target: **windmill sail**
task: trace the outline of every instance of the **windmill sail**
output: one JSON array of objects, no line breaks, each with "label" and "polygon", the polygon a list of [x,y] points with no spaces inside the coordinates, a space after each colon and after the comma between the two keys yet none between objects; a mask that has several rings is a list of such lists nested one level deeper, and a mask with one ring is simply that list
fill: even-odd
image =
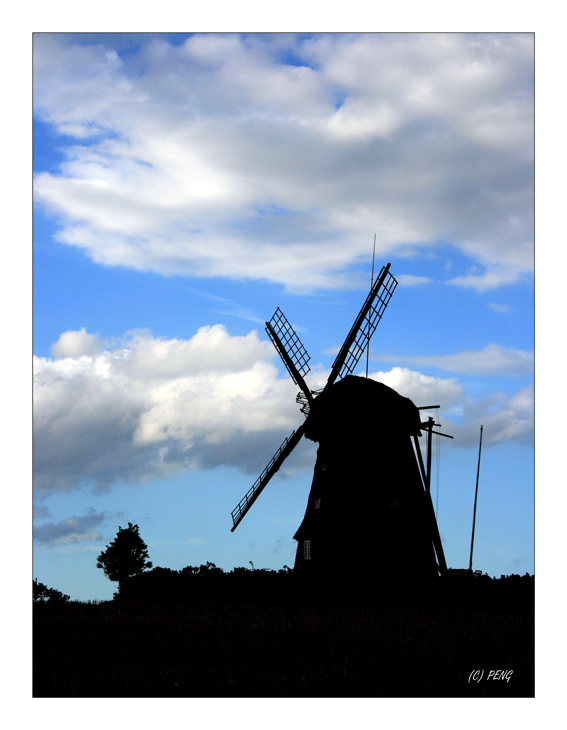
[{"label": "windmill sail", "polygon": [[308,364],[310,357],[293,328],[282,312],[278,307],[270,321],[266,323],[266,332],[279,353],[290,375],[306,396],[310,400],[310,392],[304,380],[304,376],[309,372],[310,368]]},{"label": "windmill sail", "polygon": [[304,423],[299,428],[286,438],[274,456],[251,488],[232,512],[233,526],[230,531],[234,531],[252,505],[273,476],[279,469],[285,460],[291,453],[302,437],[304,432]]},{"label": "windmill sail", "polygon": [[371,338],[389,302],[398,282],[389,272],[390,264],[386,265],[381,271],[376,283],[372,288],[339,353],[333,364],[331,373],[326,387],[332,385],[336,380],[352,373]]}]

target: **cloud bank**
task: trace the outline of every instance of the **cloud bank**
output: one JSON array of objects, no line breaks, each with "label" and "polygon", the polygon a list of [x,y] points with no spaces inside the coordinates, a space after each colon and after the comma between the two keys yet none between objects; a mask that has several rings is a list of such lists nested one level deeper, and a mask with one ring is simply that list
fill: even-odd
[{"label": "cloud bank", "polygon": [[[121,345],[94,354],[56,359],[34,358],[34,458],[35,486],[38,491],[65,491],[85,484],[104,491],[117,481],[132,482],[164,477],[182,470],[230,465],[251,473],[264,467],[265,447],[274,449],[303,420],[295,403],[296,388],[292,381],[278,378],[278,372],[271,360],[276,355],[270,343],[260,341],[255,331],[244,337],[230,337],[222,326],[202,327],[190,340],[162,340],[143,332],[132,333]],[[67,332],[58,341],[74,341],[81,333]]]},{"label": "cloud bank", "polygon": [[368,259],[368,242],[375,231],[378,257],[406,256],[446,242],[459,248],[475,266],[450,281],[455,285],[485,290],[529,278],[533,270],[533,36],[529,34],[414,34],[231,35],[195,34],[181,43],[138,35],[138,47],[125,52],[69,34],[34,34],[34,113],[61,135],[63,159],[60,169],[40,172],[35,177],[35,201],[56,216],[59,241],[83,249],[95,262],[166,274],[268,280],[298,291],[357,284],[352,268]]},{"label": "cloud bank", "polygon": [[[287,375],[280,377],[273,361],[275,353],[271,343],[259,340],[256,330],[245,336],[231,336],[221,324],[202,328],[189,340],[155,338],[148,332],[133,332],[120,344],[91,353],[55,358],[34,358],[34,487],[38,496],[85,487],[104,492],[117,482],[132,483],[172,475],[187,470],[229,466],[250,474],[259,474],[285,437],[304,420],[295,401],[297,388]],[[455,443],[465,446],[479,419],[484,419],[486,443],[514,440],[529,444],[533,430],[533,392],[526,388],[510,398],[496,394],[483,401],[469,401],[463,387],[453,378],[434,378],[406,368],[394,367],[390,371],[371,374],[420,405],[438,404],[449,413],[460,414],[460,424],[455,426]],[[312,449],[298,449],[286,464],[287,471],[312,468]],[[91,344],[88,333],[81,331],[64,333],[57,342]],[[308,384],[315,389],[324,385],[328,374],[314,367]],[[81,530],[69,531],[72,526],[58,525],[61,535],[81,534]]]}]

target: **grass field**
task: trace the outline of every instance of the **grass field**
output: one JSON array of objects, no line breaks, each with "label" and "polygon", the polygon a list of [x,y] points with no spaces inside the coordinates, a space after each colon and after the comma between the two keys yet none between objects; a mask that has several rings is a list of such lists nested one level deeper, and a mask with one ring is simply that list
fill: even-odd
[{"label": "grass field", "polygon": [[[534,695],[534,634],[533,605],[507,605],[484,609],[459,606],[419,608],[385,606],[279,604],[209,602],[145,604],[111,601],[98,604],[71,602],[63,605],[34,605],[34,697],[529,697]],[[489,671],[511,671],[506,680],[489,678]]]}]

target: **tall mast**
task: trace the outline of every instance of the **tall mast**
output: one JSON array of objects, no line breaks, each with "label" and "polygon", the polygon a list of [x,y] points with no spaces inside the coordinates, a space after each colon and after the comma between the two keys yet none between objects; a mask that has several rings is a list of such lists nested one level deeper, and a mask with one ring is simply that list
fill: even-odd
[{"label": "tall mast", "polygon": [[477,499],[479,479],[480,461],[481,455],[482,437],[483,431],[483,427],[481,424],[480,431],[479,453],[478,460],[477,473],[474,504],[473,521],[472,531],[471,546],[469,569],[472,573],[473,550],[474,542],[475,526]]},{"label": "tall mast", "polygon": [[[373,286],[374,268],[375,254],[376,232],[374,235],[373,258],[372,263],[371,290]],[[369,360],[369,356],[370,334],[370,315],[369,318],[369,336],[367,348],[367,353],[366,374],[366,378],[368,378]]]}]

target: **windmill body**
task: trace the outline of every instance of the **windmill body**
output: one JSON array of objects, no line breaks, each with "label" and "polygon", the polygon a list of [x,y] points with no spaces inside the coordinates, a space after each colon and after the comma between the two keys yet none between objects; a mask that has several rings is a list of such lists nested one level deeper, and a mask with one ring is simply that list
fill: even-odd
[{"label": "windmill body", "polygon": [[381,580],[399,580],[399,576],[420,578],[437,577],[438,569],[430,529],[427,497],[410,437],[421,434],[420,414],[412,402],[381,383],[359,377],[346,376],[315,400],[306,423],[305,436],[319,443],[313,481],[304,518],[294,537],[298,541],[295,570],[298,577],[337,580],[337,576],[347,576],[356,581],[379,576]]},{"label": "windmill body", "polygon": [[339,574],[360,583],[370,575],[395,580],[402,575],[419,579],[429,579],[447,570],[429,491],[430,458],[425,470],[417,437],[425,426],[429,430],[428,457],[430,450],[433,419],[421,424],[418,407],[381,383],[352,375],[376,328],[397,285],[387,264],[381,271],[335,359],[327,383],[322,391],[310,391],[304,379],[309,369],[309,356],[292,327],[279,308],[265,327],[291,376],[300,389],[297,400],[306,419],[282,444],[257,480],[232,513],[234,531],[260,494],[304,435],[319,444],[312,486],[304,518],[294,537],[298,542],[294,573],[307,579],[336,580]]}]

